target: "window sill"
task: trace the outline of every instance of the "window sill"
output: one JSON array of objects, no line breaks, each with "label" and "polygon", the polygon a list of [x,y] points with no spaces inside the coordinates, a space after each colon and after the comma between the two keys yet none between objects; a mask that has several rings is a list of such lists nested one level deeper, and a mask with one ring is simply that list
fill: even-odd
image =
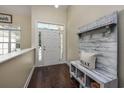
[{"label": "window sill", "polygon": [[10,53],[0,56],[0,63],[3,63],[9,60],[21,55],[30,51],[36,48],[27,48],[29,49],[25,49],[18,51]]}]

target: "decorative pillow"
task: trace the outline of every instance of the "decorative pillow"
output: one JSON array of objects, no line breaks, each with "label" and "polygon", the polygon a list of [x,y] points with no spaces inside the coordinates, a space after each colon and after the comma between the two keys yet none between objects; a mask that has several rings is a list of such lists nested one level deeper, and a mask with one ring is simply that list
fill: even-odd
[{"label": "decorative pillow", "polygon": [[84,66],[89,69],[91,69],[89,70],[95,69],[96,58],[96,54],[94,53],[89,53],[82,51],[80,53],[80,60],[83,65]]}]

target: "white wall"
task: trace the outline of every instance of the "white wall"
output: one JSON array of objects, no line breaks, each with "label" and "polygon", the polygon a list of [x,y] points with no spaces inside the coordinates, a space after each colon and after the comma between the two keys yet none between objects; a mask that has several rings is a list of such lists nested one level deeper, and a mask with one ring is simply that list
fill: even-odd
[{"label": "white wall", "polygon": [[30,72],[34,65],[34,59],[35,61],[34,52],[35,54],[34,50],[35,52],[34,48],[33,50],[29,51],[28,52],[15,57],[16,58],[13,58],[2,63],[0,63],[0,88],[23,88],[30,73]]},{"label": "white wall", "polygon": [[12,25],[16,25],[14,26],[18,25],[16,26],[21,26],[21,31],[22,29],[21,36],[21,47],[22,49],[31,47],[31,8],[30,7],[32,6],[19,5],[21,6],[17,5],[1,5],[0,8],[0,13],[2,13],[11,14],[13,19],[13,21]]},{"label": "white wall", "polygon": [[[65,6],[60,6],[59,8],[55,8],[53,5],[49,6],[47,6],[49,5],[45,6],[41,5],[43,6],[32,6],[32,46],[37,46],[38,43],[36,42],[39,40],[34,38],[38,35],[36,34],[37,30],[37,23],[38,21],[43,22],[56,24],[60,24],[65,25],[65,31],[66,29],[66,25],[67,17],[66,19],[67,15],[67,7]],[[66,30],[64,33],[64,58],[66,55]]]}]

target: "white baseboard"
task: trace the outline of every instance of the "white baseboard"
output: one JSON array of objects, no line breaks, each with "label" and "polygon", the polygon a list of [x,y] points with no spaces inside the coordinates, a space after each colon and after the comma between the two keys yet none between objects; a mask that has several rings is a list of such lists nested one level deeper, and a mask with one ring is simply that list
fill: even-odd
[{"label": "white baseboard", "polygon": [[44,67],[44,65],[40,65],[38,66],[34,66],[37,67]]},{"label": "white baseboard", "polygon": [[70,66],[70,62],[68,61],[65,63],[69,66]]},{"label": "white baseboard", "polygon": [[65,63],[66,65],[66,61],[60,61],[60,64],[64,64]]},{"label": "white baseboard", "polygon": [[25,83],[24,88],[27,88],[31,79],[32,76],[34,71],[35,67],[33,66],[27,79]]}]

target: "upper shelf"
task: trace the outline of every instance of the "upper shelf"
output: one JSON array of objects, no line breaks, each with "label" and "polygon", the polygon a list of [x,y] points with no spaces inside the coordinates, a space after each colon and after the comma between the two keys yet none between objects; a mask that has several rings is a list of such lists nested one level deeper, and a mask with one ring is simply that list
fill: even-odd
[{"label": "upper shelf", "polygon": [[111,25],[115,24],[114,25],[118,24],[117,23],[117,12],[113,12],[112,14],[102,17],[95,21],[89,24],[79,27],[79,31],[78,34],[85,33],[83,32],[88,32],[99,28]]}]

